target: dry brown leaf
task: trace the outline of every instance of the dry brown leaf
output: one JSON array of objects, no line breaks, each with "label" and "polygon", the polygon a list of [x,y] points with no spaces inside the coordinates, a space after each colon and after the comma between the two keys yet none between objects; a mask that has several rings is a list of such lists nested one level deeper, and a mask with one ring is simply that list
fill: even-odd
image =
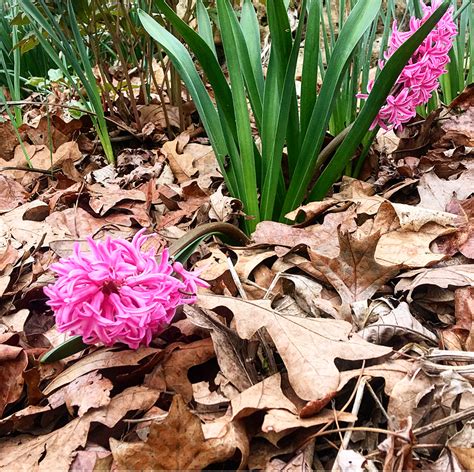
[{"label": "dry brown leaf", "polygon": [[[336,306],[332,300],[323,297],[323,286],[312,279],[305,276],[294,274],[284,274],[280,276],[280,278],[289,282],[289,284],[284,284],[285,289],[284,294],[292,294],[298,306],[306,313],[316,317],[321,317],[324,313],[336,319],[340,319],[340,316]],[[285,285],[293,285],[293,290],[289,290]]]},{"label": "dry brown leaf", "polygon": [[298,428],[309,428],[320,425],[333,423],[334,421],[345,422],[354,422],[357,420],[357,416],[351,413],[330,410],[326,409],[319,411],[317,415],[310,418],[303,418],[294,413],[285,409],[272,409],[266,412],[262,425],[262,431],[266,433],[272,432],[277,433]]},{"label": "dry brown leaf", "polygon": [[289,411],[296,415],[297,411],[296,407],[283,393],[281,389],[281,375],[277,373],[252,386],[231,400],[232,412],[232,419],[240,419],[262,410],[279,409],[284,409]]},{"label": "dry brown leaf", "polygon": [[89,204],[92,210],[98,215],[102,216],[110,210],[118,206],[118,203],[128,200],[138,202],[146,202],[146,195],[140,190],[132,189],[128,190],[122,189],[114,184],[107,187],[104,187],[98,184],[95,184],[88,187],[88,190],[90,194]]},{"label": "dry brown leaf", "polygon": [[449,180],[441,179],[433,172],[426,173],[421,177],[418,189],[421,200],[419,206],[425,208],[441,211],[445,212],[449,203],[454,197],[460,200],[467,199],[473,193],[474,183],[474,170],[467,170],[460,174],[458,179]]},{"label": "dry brown leaf", "polygon": [[444,345],[446,349],[455,350],[459,350],[474,351],[474,287],[459,288],[455,292],[455,310],[456,324],[442,331],[441,335],[444,341]]},{"label": "dry brown leaf", "polygon": [[30,472],[31,470],[49,472],[53,470],[67,471],[73,459],[74,453],[78,448],[85,446],[91,423],[98,422],[111,429],[130,411],[151,409],[160,393],[144,387],[130,387],[112,399],[109,405],[87,413],[82,417],[74,419],[65,426],[48,434],[39,436],[23,435],[0,440],[0,469]]},{"label": "dry brown leaf", "polygon": [[27,200],[29,195],[23,186],[16,181],[10,178],[5,175],[0,175],[0,214],[12,210],[20,205],[24,204]]},{"label": "dry brown leaf", "polygon": [[393,337],[402,337],[410,341],[415,342],[421,340],[428,340],[436,345],[438,341],[437,336],[425,327],[412,315],[408,304],[402,301],[398,306],[386,314],[381,315],[378,320],[358,332],[359,335],[370,342],[378,344],[389,344]]},{"label": "dry brown leaf", "polygon": [[158,355],[162,350],[149,347],[142,347],[137,350],[119,350],[111,348],[100,349],[90,354],[85,356],[74,363],[60,374],[44,389],[44,394],[48,395],[55,390],[65,385],[69,384],[78,378],[93,371],[124,366],[134,366],[139,365],[140,361],[150,356]]},{"label": "dry brown leaf", "polygon": [[234,331],[230,329],[225,325],[215,316],[205,310],[200,310],[190,306],[184,306],[184,312],[191,322],[200,327],[205,329],[210,330],[215,352],[219,366],[226,379],[232,383],[239,392],[247,390],[254,383],[254,379],[246,364],[244,355],[246,343],[238,337]]},{"label": "dry brown leaf", "polygon": [[165,420],[160,423],[152,422],[147,440],[139,443],[126,443],[110,438],[110,446],[116,466],[120,469],[135,470],[203,470],[212,463],[225,461],[233,456],[237,448],[242,447],[237,441],[231,424],[229,424],[225,435],[217,438],[205,439],[199,418],[191,413],[179,395],[175,395],[169,412]]},{"label": "dry brown leaf", "polygon": [[166,390],[175,392],[182,396],[187,403],[193,399],[193,388],[188,376],[188,372],[190,368],[204,363],[215,357],[215,354],[212,341],[209,337],[189,344],[170,345],[172,348],[171,354],[150,373],[146,378],[145,385],[155,388],[162,384],[165,386]]},{"label": "dry brown leaf", "polygon": [[235,220],[235,218],[242,215],[242,210],[243,206],[240,200],[223,194],[223,184],[210,196],[210,204],[209,217],[210,219],[224,222]]},{"label": "dry brown leaf", "polygon": [[[184,132],[174,140],[166,142],[162,147],[161,151],[165,156],[178,183],[182,183],[187,181],[194,177],[198,172],[194,164],[196,156],[189,152],[189,132]],[[210,152],[208,147],[204,146],[206,154]]]},{"label": "dry brown leaf", "polygon": [[64,238],[65,234],[64,229],[57,226],[50,225],[46,219],[48,218],[49,208],[47,204],[38,200],[24,204],[7,213],[2,215],[2,221],[7,227],[9,232],[14,239],[22,244],[26,243],[30,247],[34,247],[43,239],[43,245],[47,245],[52,240]]},{"label": "dry brown leaf", "polygon": [[468,471],[474,470],[474,421],[472,420],[464,425],[463,429],[451,437],[448,441],[448,449],[454,454],[461,465]]},{"label": "dry brown leaf", "polygon": [[[23,393],[24,380],[22,375],[28,364],[28,359],[24,350],[18,346],[7,344],[0,344],[0,417],[2,417],[5,409],[8,405],[17,401]],[[4,341],[11,343],[15,340],[9,335],[0,335],[0,343],[3,337],[8,338]]]},{"label": "dry brown leaf", "polygon": [[66,405],[71,416],[74,416],[74,406],[79,407],[77,415],[81,417],[91,409],[105,406],[109,404],[111,400],[110,395],[113,385],[109,379],[105,378],[96,370],[90,373],[77,378],[61,390],[55,393],[54,396],[63,396]]},{"label": "dry brown leaf", "polygon": [[399,276],[400,280],[395,288],[397,292],[401,291],[408,292],[407,297],[408,302],[412,301],[413,291],[417,288],[426,285],[433,285],[445,289],[449,287],[465,287],[474,285],[474,265],[464,264],[459,265],[452,265],[444,267],[422,269],[406,272]]},{"label": "dry brown leaf", "polygon": [[56,234],[55,240],[67,236],[74,238],[84,238],[91,235],[95,235],[99,231],[105,227],[128,227],[132,226],[133,215],[129,215],[117,213],[113,213],[109,215],[98,218],[95,217],[80,207],[76,208],[69,208],[63,211],[57,211],[50,214],[45,220],[47,224],[54,228],[54,231],[62,231],[62,233]]},{"label": "dry brown leaf", "polygon": [[331,258],[310,249],[311,262],[314,268],[320,272],[322,280],[330,283],[339,294],[343,302],[349,304],[353,302],[370,298],[381,286],[392,278],[399,272],[401,265],[396,264],[387,266],[377,263],[374,257],[380,235],[377,233],[358,239],[346,233],[338,232],[340,252],[338,257]]},{"label": "dry brown leaf", "polygon": [[339,384],[340,374],[334,363],[335,359],[355,360],[372,359],[389,354],[392,349],[367,343],[356,335],[351,335],[351,324],[337,320],[288,317],[281,316],[269,307],[269,303],[256,302],[210,295],[200,295],[199,305],[208,309],[213,309],[222,306],[230,310],[234,316],[237,332],[242,339],[251,339],[259,328],[265,328],[272,339],[288,371],[290,383],[299,397],[308,401],[328,398],[336,392]]},{"label": "dry brown leaf", "polygon": [[18,145],[18,140],[17,135],[13,126],[10,121],[2,121],[0,124],[0,165],[12,165],[11,161],[13,158],[16,146]]},{"label": "dry brown leaf", "polygon": [[459,215],[461,220],[460,224],[457,227],[456,233],[447,236],[436,242],[439,251],[449,255],[453,255],[458,251],[467,258],[474,259],[474,197],[464,201],[452,200],[448,205],[447,210],[454,214]]}]

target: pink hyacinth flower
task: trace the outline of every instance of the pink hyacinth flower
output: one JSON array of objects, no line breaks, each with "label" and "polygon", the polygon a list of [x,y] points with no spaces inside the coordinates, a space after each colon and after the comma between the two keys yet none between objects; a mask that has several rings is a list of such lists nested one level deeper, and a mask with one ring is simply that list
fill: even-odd
[{"label": "pink hyacinth flower", "polygon": [[[388,96],[386,103],[380,110],[371,128],[372,129],[377,125],[386,130],[393,128],[397,129],[416,116],[416,107],[427,103],[438,86],[439,77],[446,72],[446,67],[450,60],[448,54],[452,46],[454,38],[457,33],[457,28],[453,18],[453,7],[451,6],[442,17],[413,55],[396,81],[393,93]],[[409,31],[403,32],[398,30],[397,21],[393,25],[392,34],[389,40],[388,50],[384,54],[385,60],[389,59],[397,49],[419,29],[422,25],[440,5],[441,0],[433,0],[430,7],[421,2],[424,16],[420,19],[412,17],[409,23]],[[368,92],[371,93],[374,81],[370,81],[368,85]],[[368,94],[357,94],[358,98],[367,98]],[[380,61],[379,66],[382,69],[386,61]]]},{"label": "pink hyacinth flower", "polygon": [[96,241],[89,237],[88,242],[91,252],[82,252],[77,242],[72,255],[52,265],[51,269],[59,276],[55,283],[44,288],[44,292],[49,298],[48,304],[54,312],[58,331],[81,336],[86,344],[102,343],[107,346],[117,343],[123,343],[136,350],[140,345],[149,345],[154,335],[162,331],[171,321],[179,305],[195,303],[197,286],[208,287],[207,283],[201,280],[196,273],[188,272],[179,262],[171,263],[168,250],[164,249],[158,262],[153,251],[145,252],[141,251],[141,246],[147,238],[142,229],[136,234],[131,242],[123,239],[108,239],[104,241]]}]

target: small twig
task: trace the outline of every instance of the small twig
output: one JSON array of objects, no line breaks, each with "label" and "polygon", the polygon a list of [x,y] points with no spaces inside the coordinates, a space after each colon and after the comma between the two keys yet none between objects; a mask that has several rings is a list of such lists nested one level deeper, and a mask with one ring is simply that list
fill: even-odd
[{"label": "small twig", "polygon": [[[359,411],[362,401],[366,384],[367,384],[367,377],[363,377],[361,380],[357,389],[355,398],[351,413],[358,417]],[[341,444],[340,450],[347,449],[353,432],[350,428],[344,435],[343,440]],[[355,423],[354,421],[350,426],[353,427]]]},{"label": "small twig", "polygon": [[130,419],[124,419],[123,421],[126,423],[130,423],[134,424],[139,423],[150,421],[158,420],[162,420],[164,419],[168,416],[168,412],[167,414],[164,414],[150,417],[146,418]]},{"label": "small twig", "polygon": [[246,293],[243,287],[239,277],[236,271],[231,259],[228,257],[226,258],[228,267],[232,278],[235,284],[241,298],[247,300],[248,298]]},{"label": "small twig", "polygon": [[380,428],[364,427],[346,427],[344,428],[338,428],[330,430],[319,431],[315,433],[310,437],[317,437],[330,434],[349,431],[371,432],[393,436],[399,438],[405,442],[409,441],[403,434]]},{"label": "small twig", "polygon": [[4,166],[0,168],[1,171],[10,170],[17,170],[27,172],[31,172],[49,175],[59,171],[59,169],[54,169],[46,170],[32,167],[20,166]]},{"label": "small twig", "polygon": [[428,425],[413,430],[413,434],[416,436],[424,436],[433,432],[444,428],[459,421],[463,420],[467,420],[474,417],[474,407],[472,407],[459,412],[454,414],[450,416],[436,421]]},{"label": "small twig", "polygon": [[379,408],[380,409],[387,420],[387,421],[390,426],[392,421],[390,418],[387,412],[374,391],[369,382],[368,383],[367,381],[366,386],[369,392],[373,398]]}]

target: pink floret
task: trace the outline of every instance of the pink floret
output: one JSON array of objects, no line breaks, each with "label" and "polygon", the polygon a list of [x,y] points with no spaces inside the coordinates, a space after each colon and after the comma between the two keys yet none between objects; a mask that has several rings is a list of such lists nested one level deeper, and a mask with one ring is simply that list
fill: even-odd
[{"label": "pink floret", "polygon": [[[416,107],[427,103],[438,86],[438,78],[446,72],[446,67],[450,60],[448,55],[457,32],[457,28],[453,18],[453,8],[451,5],[411,58],[397,80],[392,94],[388,96],[386,103],[380,110],[373,124],[372,129],[377,125],[384,129],[398,128],[416,116]],[[385,60],[389,59],[398,48],[418,30],[440,4],[442,0],[433,0],[431,6],[426,6],[422,1],[423,17],[419,19],[412,17],[409,23],[409,31],[403,32],[398,30],[397,21],[393,25],[392,34],[389,41],[388,49],[384,54]],[[371,92],[374,82],[370,81],[368,85],[368,92]],[[359,94],[358,98],[367,98],[368,94]],[[385,61],[380,61],[379,66],[383,68]]]},{"label": "pink floret", "polygon": [[145,252],[141,251],[141,246],[147,238],[141,229],[130,242],[123,239],[108,239],[104,241],[98,241],[88,238],[90,252],[82,252],[77,242],[71,256],[51,265],[51,269],[59,276],[55,283],[44,288],[44,292],[49,298],[48,304],[54,312],[58,331],[82,336],[84,342],[88,344],[102,343],[108,346],[118,343],[123,343],[136,350],[140,345],[149,345],[154,335],[161,332],[171,321],[179,305],[195,303],[198,286],[207,287],[207,283],[200,279],[197,274],[186,270],[179,262],[172,263],[169,258],[169,252],[165,248],[158,262],[153,251]]}]

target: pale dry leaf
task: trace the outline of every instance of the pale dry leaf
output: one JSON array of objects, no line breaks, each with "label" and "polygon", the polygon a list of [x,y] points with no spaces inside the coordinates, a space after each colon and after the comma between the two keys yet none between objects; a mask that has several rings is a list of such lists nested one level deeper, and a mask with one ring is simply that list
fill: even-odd
[{"label": "pale dry leaf", "polygon": [[455,228],[447,228],[436,223],[427,223],[418,231],[403,230],[390,232],[386,234],[381,235],[375,253],[375,258],[378,263],[387,266],[392,266],[397,265],[409,268],[417,268],[426,266],[442,260],[446,258],[446,254],[434,253],[430,247],[432,242],[439,237],[454,232]]},{"label": "pale dry leaf", "polygon": [[449,287],[465,287],[474,286],[474,265],[464,264],[458,265],[451,265],[444,267],[414,270],[406,272],[399,276],[400,280],[395,288],[396,292],[407,292],[407,301],[411,303],[413,292],[416,288],[427,285],[433,285],[445,289]]},{"label": "pale dry leaf", "polygon": [[105,187],[98,184],[95,184],[88,187],[88,189],[90,196],[89,204],[92,210],[98,215],[102,216],[110,210],[119,205],[118,204],[123,201],[146,202],[146,197],[143,191],[135,189],[122,189],[117,185],[112,185]]},{"label": "pale dry leaf", "polygon": [[82,417],[74,419],[65,426],[48,434],[39,436],[23,435],[0,440],[0,469],[4,470],[49,472],[53,470],[62,470],[67,471],[73,460],[75,451],[80,447],[85,447],[91,423],[100,423],[109,428],[113,428],[129,411],[147,410],[153,406],[160,393],[144,387],[130,387],[112,399],[109,405],[87,413]]},{"label": "pale dry leaf", "polygon": [[351,324],[338,320],[286,317],[280,315],[270,308],[268,303],[254,302],[238,299],[208,295],[200,295],[199,306],[212,309],[222,306],[228,309],[233,313],[238,335],[244,339],[251,339],[260,328],[265,328],[272,339],[287,369],[291,385],[299,397],[307,401],[324,399],[336,392],[340,379],[340,374],[334,362],[336,358],[351,360],[373,359],[390,353],[392,349],[369,344],[356,335],[351,335]]},{"label": "pale dry leaf", "polygon": [[450,201],[454,198],[461,200],[467,199],[473,193],[474,185],[474,170],[468,170],[461,173],[459,178],[451,180],[441,179],[436,175],[434,171],[426,173],[421,177],[418,188],[418,192],[421,200],[419,206],[425,208],[445,212]]},{"label": "pale dry leaf", "polygon": [[231,221],[242,214],[243,204],[237,199],[224,194],[223,191],[224,183],[210,196],[210,203],[209,218],[213,220],[225,222]]},{"label": "pale dry leaf", "polygon": [[206,310],[201,310],[191,306],[183,306],[184,312],[189,320],[197,326],[210,330],[218,363],[221,370],[225,378],[232,383],[235,388],[241,392],[247,390],[254,383],[251,374],[247,368],[244,355],[245,342],[238,337],[234,331],[230,329],[214,316]]},{"label": "pale dry leaf", "polygon": [[156,355],[162,351],[159,349],[148,347],[142,347],[137,350],[118,350],[114,348],[108,348],[100,349],[90,354],[83,357],[66,369],[51,382],[44,390],[43,394],[48,395],[55,390],[65,385],[69,384],[79,377],[94,371],[99,370],[127,366],[137,366],[139,362],[148,357]]},{"label": "pale dry leaf", "polygon": [[364,465],[366,462],[366,458],[362,455],[352,450],[343,449],[338,452],[335,463],[333,467],[331,472],[364,472]]},{"label": "pale dry leaf", "polygon": [[10,211],[22,204],[26,203],[29,195],[23,186],[16,181],[10,178],[5,175],[0,175],[0,214]]},{"label": "pale dry leaf", "polygon": [[64,395],[65,403],[71,415],[73,415],[73,407],[78,406],[78,416],[81,417],[91,409],[105,406],[109,404],[111,400],[110,395],[113,385],[109,379],[104,378],[97,370],[76,379],[64,388]]},{"label": "pale dry leaf", "polygon": [[357,420],[357,416],[348,412],[342,412],[325,409],[319,411],[317,415],[310,418],[303,418],[292,412],[286,409],[272,409],[266,412],[261,428],[264,433],[278,433],[289,430],[293,430],[299,428],[310,428],[316,426],[330,424],[336,421],[348,423],[353,422]]},{"label": "pale dry leaf", "polygon": [[285,409],[295,414],[297,413],[297,408],[283,393],[281,389],[281,377],[278,372],[251,387],[232,399],[231,401],[232,411],[232,419],[240,419],[259,411],[274,409]]},{"label": "pale dry leaf", "polygon": [[379,316],[378,320],[358,332],[360,336],[370,342],[378,344],[386,344],[390,342],[393,337],[397,336],[405,338],[410,341],[415,342],[421,340],[427,340],[433,343],[437,344],[438,340],[437,336],[425,327],[411,314],[409,306],[406,302],[401,302],[396,308],[392,309],[389,313]]},{"label": "pale dry leaf", "polygon": [[236,440],[230,424],[226,434],[218,438],[205,439],[199,418],[191,413],[179,395],[175,395],[169,412],[165,420],[159,423],[155,421],[150,425],[150,432],[146,441],[137,443],[126,443],[110,438],[110,445],[116,466],[121,469],[130,470],[202,470],[214,462],[221,462],[232,457],[239,446]]},{"label": "pale dry leaf", "polygon": [[474,420],[466,422],[463,428],[448,440],[448,448],[456,457],[459,462],[467,471],[474,470]]},{"label": "pale dry leaf", "polygon": [[321,317],[324,313],[336,319],[340,318],[337,308],[331,300],[323,298],[323,286],[309,277],[296,274],[282,274],[280,278],[288,281],[293,287],[293,291],[285,290],[285,294],[292,293],[296,302],[305,313],[317,317]]}]

